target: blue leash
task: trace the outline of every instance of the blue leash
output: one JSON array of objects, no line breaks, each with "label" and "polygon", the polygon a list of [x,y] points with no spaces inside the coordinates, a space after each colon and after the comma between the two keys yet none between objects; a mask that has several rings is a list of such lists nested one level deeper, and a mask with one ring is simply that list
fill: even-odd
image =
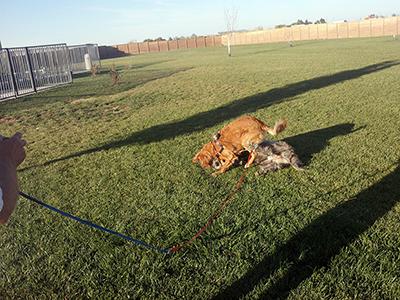
[{"label": "blue leash", "polygon": [[169,254],[171,253],[170,249],[162,248],[157,247],[146,243],[140,240],[135,239],[131,237],[120,233],[110,229],[104,227],[91,222],[87,220],[82,219],[69,213],[63,211],[57,208],[45,203],[38,199],[23,192],[18,192],[21,196],[42,206],[50,210],[60,214],[64,216],[74,220],[80,223],[99,230],[119,237],[136,245],[164,254]]}]

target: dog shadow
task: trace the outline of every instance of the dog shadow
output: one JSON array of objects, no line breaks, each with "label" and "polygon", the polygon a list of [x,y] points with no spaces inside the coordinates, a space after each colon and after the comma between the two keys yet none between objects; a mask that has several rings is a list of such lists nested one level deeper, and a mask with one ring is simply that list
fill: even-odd
[{"label": "dog shadow", "polygon": [[[342,123],[329,127],[323,128],[289,137],[282,139],[294,148],[296,153],[305,166],[306,166],[310,163],[313,156],[318,153],[324,150],[329,144],[330,140],[336,137],[341,136],[347,135],[356,131],[363,129],[365,127],[361,127],[354,130],[354,123]],[[238,163],[234,165],[234,168],[241,167],[247,162],[249,153],[244,151],[239,158]]]},{"label": "dog shadow", "polygon": [[289,137],[283,140],[293,147],[294,147],[296,153],[304,164],[306,166],[309,164],[313,156],[318,153],[325,149],[329,144],[330,140],[336,137],[341,136],[348,135],[365,127],[361,127],[353,130],[355,124],[351,123],[342,123],[329,127],[323,128],[308,132]]},{"label": "dog shadow", "polygon": [[[296,153],[303,163],[305,167],[310,163],[313,156],[322,151],[329,145],[330,140],[336,137],[343,136],[350,134],[365,128],[366,127],[361,127],[354,129],[354,123],[343,123],[332,126],[311,131],[303,133],[283,139],[285,141],[290,145],[294,147]],[[240,228],[216,237],[209,237],[209,241],[214,241],[229,237],[249,230],[249,228]],[[240,158],[239,162],[233,168],[243,167],[248,158],[248,153],[244,152]]]}]

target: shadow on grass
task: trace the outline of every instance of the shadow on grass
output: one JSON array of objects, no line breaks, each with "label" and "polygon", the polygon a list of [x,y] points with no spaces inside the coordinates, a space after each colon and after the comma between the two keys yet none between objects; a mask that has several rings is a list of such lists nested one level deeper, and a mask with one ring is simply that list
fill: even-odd
[{"label": "shadow on grass", "polygon": [[[124,63],[126,64],[122,65],[115,64],[115,70],[119,72],[136,70],[139,69],[145,68],[149,66],[155,65],[171,61],[172,60],[158,60],[160,61],[155,61],[144,63],[134,63],[130,64]],[[105,65],[107,66],[102,66],[96,74],[96,76],[107,74],[109,74],[111,69],[112,65]],[[82,72],[74,74],[73,73],[73,78],[75,79],[88,77],[92,77],[92,73],[89,71],[85,71],[87,72]]]},{"label": "shadow on grass", "polygon": [[[112,95],[132,89],[147,83],[172,76],[178,73],[190,70],[192,68],[180,68],[173,70],[154,70],[144,71],[138,76],[133,76],[133,78],[129,78],[122,73],[120,82],[113,86],[108,74],[103,74],[90,78],[85,81],[75,82],[70,85],[53,89],[46,92],[36,94],[25,97],[18,98],[9,103],[9,109],[13,111],[21,110],[33,107],[37,108],[42,105],[46,105],[52,103],[70,100],[77,98],[96,97]],[[99,82],[95,83],[89,80],[100,80]]]},{"label": "shadow on grass", "polygon": [[127,53],[120,50],[115,47],[109,46],[99,46],[98,48],[100,57],[102,60],[107,59],[123,57],[131,55]]},{"label": "shadow on grass", "polygon": [[[336,137],[347,135],[362,129],[362,127],[353,130],[355,124],[349,123],[344,123],[311,131],[283,139],[294,147],[296,152],[306,167],[310,163],[312,156],[324,150],[329,144],[330,140]],[[253,228],[245,227],[236,229],[231,232],[215,237],[210,238],[211,241],[222,239],[245,231],[256,231],[260,224],[256,224]],[[286,213],[288,209],[284,209],[279,213]],[[315,199],[309,199],[307,202],[315,201]],[[292,206],[291,210],[297,207]],[[304,201],[299,205],[304,205]]]},{"label": "shadow on grass", "polygon": [[159,64],[172,61],[173,60],[158,60],[160,61],[155,61],[144,63],[134,64],[130,64],[126,65],[119,70],[126,70],[139,69],[144,68],[150,66]]},{"label": "shadow on grass", "polygon": [[95,93],[78,93],[74,94],[62,95],[44,95],[38,94],[33,96],[29,96],[31,97],[23,100],[25,101],[28,101],[34,99],[65,99],[78,97],[81,98],[87,98],[97,96],[97,94]]},{"label": "shadow on grass", "polygon": [[88,71],[76,73],[72,75],[73,79],[84,78],[88,77],[92,77],[95,78],[95,76],[99,76],[104,74],[109,73],[109,70],[104,68],[101,68],[96,74],[94,77],[91,72],[92,71]]},{"label": "shadow on grass", "polygon": [[225,105],[212,110],[196,114],[183,120],[157,125],[132,134],[126,138],[111,142],[89,149],[81,151],[59,158],[48,161],[44,165],[93,153],[99,151],[112,149],[134,144],[143,144],[160,141],[173,138],[182,135],[189,134],[209,128],[228,120],[244,114],[256,112],[258,109],[262,109],[281,102],[289,100],[294,97],[312,90],[317,90],[332,85],[386,69],[398,65],[399,61],[386,61],[368,66],[358,69],[343,71],[330,75],[322,76],[290,84],[280,88],[275,88],[266,92],[237,100]]},{"label": "shadow on grass", "polygon": [[287,297],[290,291],[298,287],[300,283],[308,278],[319,268],[328,266],[332,259],[345,247],[349,245],[394,207],[400,200],[400,168],[398,164],[394,171],[367,189],[352,198],[321,215],[298,233],[282,246],[277,249],[274,254],[266,257],[237,281],[214,297],[216,299],[238,299],[250,293],[258,284],[267,279],[283,265],[290,265],[285,275],[272,284],[259,298],[264,299],[275,299]]},{"label": "shadow on grass", "polygon": [[344,123],[328,127],[319,129],[294,136],[290,137],[284,139],[287,143],[293,146],[295,150],[302,162],[306,165],[308,165],[313,155],[320,152],[328,145],[330,140],[335,137],[340,136],[346,135],[352,133],[361,129],[360,127],[353,131],[354,124],[350,123]]}]

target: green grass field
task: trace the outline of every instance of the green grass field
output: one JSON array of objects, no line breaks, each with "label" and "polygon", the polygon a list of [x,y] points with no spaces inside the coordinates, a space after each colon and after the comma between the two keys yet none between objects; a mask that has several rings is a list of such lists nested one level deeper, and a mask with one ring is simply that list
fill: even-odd
[{"label": "green grass field", "polygon": [[[279,117],[288,118],[289,126],[278,138],[284,138],[295,147],[307,170],[303,172],[287,169],[258,178],[253,167],[249,172],[245,184],[219,219],[201,238],[178,254],[167,256],[143,249],[60,216],[22,198],[9,224],[0,228],[0,298],[66,298],[118,298],[209,299],[257,298],[322,299],[400,299],[400,135],[400,41],[389,38],[366,39],[299,42],[291,49],[286,43],[233,47],[233,57],[228,58],[223,48],[202,49],[128,57],[101,62],[105,71],[95,77],[81,76],[68,86],[0,104],[0,132],[6,136],[20,130],[28,141],[27,158],[19,170],[21,190],[73,214],[161,247],[168,247],[189,238],[201,227],[238,180],[243,170],[236,168],[215,179],[191,162],[192,157],[217,130],[240,115],[251,114],[272,125]],[[113,87],[107,70],[114,62],[121,75],[121,82]]]}]

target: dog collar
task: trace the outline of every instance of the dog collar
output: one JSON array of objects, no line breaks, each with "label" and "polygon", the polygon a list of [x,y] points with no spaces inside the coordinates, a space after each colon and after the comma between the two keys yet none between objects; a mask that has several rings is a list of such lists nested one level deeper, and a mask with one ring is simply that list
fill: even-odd
[{"label": "dog collar", "polygon": [[219,158],[219,156],[222,154],[220,153],[224,150],[224,146],[223,148],[222,144],[220,144],[218,145],[222,148],[221,149],[220,151],[217,150],[214,143],[216,142],[212,142],[213,147],[216,153],[216,157]]}]

